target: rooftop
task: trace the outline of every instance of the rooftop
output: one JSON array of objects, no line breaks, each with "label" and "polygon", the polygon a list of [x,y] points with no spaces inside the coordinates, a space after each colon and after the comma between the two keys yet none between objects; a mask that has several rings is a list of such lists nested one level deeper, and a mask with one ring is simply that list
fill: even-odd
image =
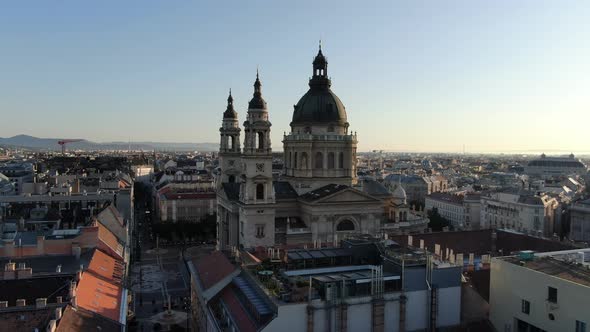
[{"label": "rooftop", "polygon": [[233,272],[235,268],[221,251],[216,251],[208,255],[201,258],[194,262],[200,282],[205,290],[211,287]]},{"label": "rooftop", "polygon": [[351,187],[345,185],[333,184],[328,185],[324,186],[309,192],[299,197],[303,200],[311,202],[331,195],[338,192],[346,189]]},{"label": "rooftop", "polygon": [[442,201],[454,204],[461,205],[462,205],[464,199],[464,195],[456,195],[447,193],[437,192],[433,192],[432,194],[428,195],[428,198],[435,200]]},{"label": "rooftop", "polygon": [[[533,259],[524,259],[518,255],[498,258],[500,259],[530,269],[549,275],[585,286],[590,287],[590,249],[584,249],[577,251],[566,251],[543,254],[534,254]],[[579,252],[584,254],[584,262],[581,261]]]},{"label": "rooftop", "polygon": [[69,305],[63,311],[62,317],[59,321],[56,332],[83,331],[117,331],[121,329],[121,325],[109,319],[105,318],[90,311],[80,308],[74,308]]}]

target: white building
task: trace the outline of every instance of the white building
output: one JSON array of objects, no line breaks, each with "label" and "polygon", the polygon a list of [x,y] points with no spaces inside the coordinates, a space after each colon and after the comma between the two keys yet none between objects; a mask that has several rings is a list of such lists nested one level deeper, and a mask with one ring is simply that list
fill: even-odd
[{"label": "white building", "polygon": [[585,242],[590,243],[590,199],[585,199],[587,200],[576,202],[570,209],[570,233],[569,237],[571,240]]},{"label": "white building", "polygon": [[565,251],[537,254],[527,251],[515,256],[493,258],[491,266],[490,297],[490,320],[497,331],[554,331],[558,332],[563,331],[586,332],[590,330],[590,310],[587,303],[590,298],[590,276],[589,267],[590,249]]},{"label": "white building", "polygon": [[135,176],[135,181],[137,181],[142,182],[147,184],[149,183],[154,172],[154,169],[152,165],[133,165],[132,164],[131,169]]},{"label": "white building", "polygon": [[556,176],[583,175],[587,173],[587,169],[586,165],[572,154],[566,157],[547,157],[544,153],[537,159],[531,160],[525,167],[525,172],[527,175],[545,178]]},{"label": "white building", "polygon": [[481,195],[478,193],[467,193],[464,198],[463,203],[465,211],[465,225],[467,229],[481,229]]},{"label": "white building", "polygon": [[446,219],[456,228],[460,229],[465,227],[465,209],[463,204],[464,198],[463,196],[437,192],[438,193],[433,193],[425,197],[425,211],[430,211],[436,209],[439,215]]},{"label": "white building", "polygon": [[554,231],[555,211],[559,204],[556,199],[545,195],[537,195],[527,192],[520,192],[514,190],[503,192],[496,192],[481,196],[481,212],[480,220],[484,228],[502,228],[513,229],[522,232],[527,232],[539,235],[552,236]]}]

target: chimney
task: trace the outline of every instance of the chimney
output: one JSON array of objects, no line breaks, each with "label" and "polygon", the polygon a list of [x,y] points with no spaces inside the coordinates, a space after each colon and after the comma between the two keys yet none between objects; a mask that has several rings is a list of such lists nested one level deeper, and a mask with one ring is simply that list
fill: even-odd
[{"label": "chimney", "polygon": [[8,306],[8,301],[0,301],[0,308],[7,308]]},{"label": "chimney", "polygon": [[47,305],[47,298],[37,298],[36,301],[36,308],[45,308]]},{"label": "chimney", "polygon": [[50,320],[49,324],[48,324],[46,332],[55,332],[56,330],[56,320]]},{"label": "chimney", "polygon": [[62,296],[57,296],[56,298],[56,302],[59,304],[60,304],[64,301],[63,300]]},{"label": "chimney", "polygon": [[70,286],[69,292],[69,296],[70,298],[74,298],[76,294],[76,283],[75,281],[71,281]]},{"label": "chimney", "polygon": [[16,306],[21,307],[27,306],[26,305],[26,300],[24,299],[17,299],[16,302]]},{"label": "chimney", "polygon": [[26,268],[26,263],[22,262],[20,263],[18,263],[18,269],[21,270]]},{"label": "chimney", "polygon": [[15,271],[16,265],[16,263],[12,262],[10,262],[5,264],[5,271]]},{"label": "chimney", "polygon": [[56,269],[56,273],[61,273],[61,271],[62,265],[60,264],[58,265],[57,265]]},{"label": "chimney", "polygon": [[63,308],[59,307],[55,309],[55,320],[58,321],[61,319],[62,315],[62,309]]},{"label": "chimney", "polygon": [[81,249],[79,245],[76,245],[72,247],[72,253],[76,258],[78,260],[80,259],[81,251]]}]

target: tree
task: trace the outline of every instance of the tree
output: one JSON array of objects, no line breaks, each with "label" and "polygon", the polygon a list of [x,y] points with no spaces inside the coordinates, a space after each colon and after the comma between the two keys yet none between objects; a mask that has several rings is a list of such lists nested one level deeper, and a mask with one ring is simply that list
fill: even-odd
[{"label": "tree", "polygon": [[442,231],[444,227],[450,226],[449,225],[449,221],[440,215],[437,209],[438,208],[434,208],[428,211],[428,217],[430,221],[428,225],[428,227],[432,229],[434,231]]}]

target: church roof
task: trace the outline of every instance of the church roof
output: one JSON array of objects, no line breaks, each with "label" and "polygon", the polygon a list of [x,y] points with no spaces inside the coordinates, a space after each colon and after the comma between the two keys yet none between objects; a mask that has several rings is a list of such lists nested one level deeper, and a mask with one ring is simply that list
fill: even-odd
[{"label": "church roof", "polygon": [[308,92],[304,95],[294,107],[294,111],[292,120],[292,124],[303,123],[334,123],[343,124],[347,122],[347,117],[345,108],[341,101],[329,88],[325,89],[318,89],[310,88]]},{"label": "church roof", "polygon": [[391,195],[391,192],[382,184],[376,181],[371,179],[366,178],[364,179],[359,179],[359,181],[362,181],[362,191],[366,193],[367,194],[375,196],[386,195]]},{"label": "church roof", "polygon": [[299,101],[294,107],[294,111],[291,125],[298,124],[305,125],[311,123],[320,123],[325,124],[332,123],[342,125],[347,125],[347,117],[345,108],[340,100],[331,90],[331,81],[327,74],[327,58],[322,54],[321,47],[313,62],[313,67],[314,73],[309,82],[309,90]]},{"label": "church roof", "polygon": [[288,199],[297,198],[298,196],[297,192],[295,191],[289,182],[283,181],[274,181],[273,184],[276,199]]},{"label": "church roof", "polygon": [[324,186],[309,192],[299,197],[303,200],[310,202],[315,201],[333,194],[347,189],[351,187],[345,185],[333,184],[328,185]]}]

